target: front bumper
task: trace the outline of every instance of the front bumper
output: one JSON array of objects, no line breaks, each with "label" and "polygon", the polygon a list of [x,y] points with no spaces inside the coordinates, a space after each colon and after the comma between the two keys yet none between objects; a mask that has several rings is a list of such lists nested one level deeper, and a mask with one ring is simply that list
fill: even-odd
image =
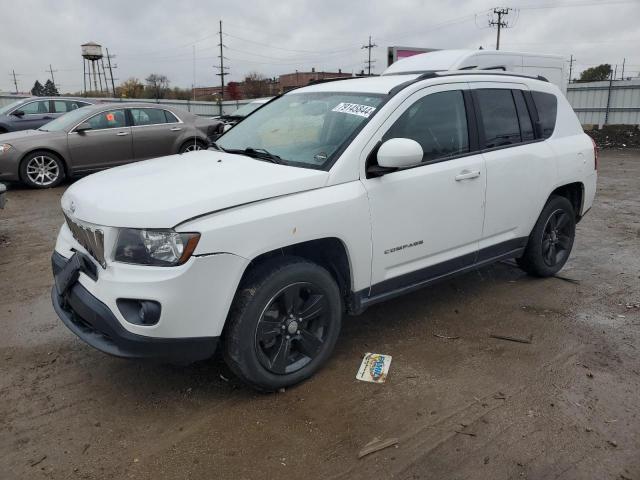
[{"label": "front bumper", "polygon": [[[220,337],[175,338],[166,338],[152,337],[135,334],[124,329],[110,308],[95,297],[77,280],[63,295],[59,294],[55,286],[52,289],[52,303],[57,314],[65,325],[82,340],[100,351],[119,357],[151,359],[171,363],[186,364],[212,357]],[[52,258],[52,266],[54,275],[64,268],[68,260],[54,251]]]}]

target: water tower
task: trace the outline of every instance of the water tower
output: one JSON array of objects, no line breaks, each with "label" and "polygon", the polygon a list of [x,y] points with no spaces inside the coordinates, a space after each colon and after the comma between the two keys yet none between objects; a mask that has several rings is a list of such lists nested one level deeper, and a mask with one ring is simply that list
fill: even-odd
[{"label": "water tower", "polygon": [[[93,79],[93,91],[103,93],[109,91],[104,63],[104,57],[102,51],[102,46],[94,42],[89,42],[81,46],[83,60],[84,78],[84,91],[86,97],[87,91],[87,78],[89,85],[89,90],[91,90],[91,82]],[[103,86],[103,79],[104,81],[104,89]]]}]

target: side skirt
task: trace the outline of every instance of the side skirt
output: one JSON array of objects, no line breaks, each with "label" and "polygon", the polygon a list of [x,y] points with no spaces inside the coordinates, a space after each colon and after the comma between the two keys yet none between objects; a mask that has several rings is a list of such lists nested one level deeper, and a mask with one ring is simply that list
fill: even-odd
[{"label": "side skirt", "polygon": [[524,252],[528,237],[511,240],[492,246],[483,249],[478,252],[475,262],[460,267],[461,262],[465,261],[467,256],[446,261],[415,272],[381,282],[365,289],[352,293],[351,298],[349,313],[355,315],[361,314],[370,306],[417,290],[439,282],[483,267],[505,259],[520,257]]}]

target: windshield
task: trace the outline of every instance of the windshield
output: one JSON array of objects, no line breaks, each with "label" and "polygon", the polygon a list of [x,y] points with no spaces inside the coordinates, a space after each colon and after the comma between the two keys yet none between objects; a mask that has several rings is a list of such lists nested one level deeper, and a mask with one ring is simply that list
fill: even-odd
[{"label": "windshield", "polygon": [[44,131],[68,131],[75,126],[90,112],[85,108],[77,109],[62,115],[41,127],[39,130]]},{"label": "windshield", "polygon": [[0,114],[6,114],[10,112],[13,109],[18,106],[25,101],[24,99],[20,99],[2,107],[0,107]]},{"label": "windshield", "polygon": [[333,156],[357,129],[364,125],[382,102],[385,95],[329,92],[295,93],[285,95],[266,105],[225,133],[216,143],[225,150],[259,149],[268,151],[271,155],[280,157],[282,163],[312,168],[323,169],[332,164]]},{"label": "windshield", "polygon": [[237,116],[244,117],[248,115],[264,104],[263,102],[259,103],[260,102],[252,102],[242,106],[232,113],[231,112],[231,116]]}]

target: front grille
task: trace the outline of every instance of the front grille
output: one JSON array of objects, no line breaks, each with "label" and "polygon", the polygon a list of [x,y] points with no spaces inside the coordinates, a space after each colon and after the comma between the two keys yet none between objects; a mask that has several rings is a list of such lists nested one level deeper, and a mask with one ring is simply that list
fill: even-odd
[{"label": "front grille", "polygon": [[93,258],[104,268],[106,268],[106,264],[104,254],[104,234],[102,230],[89,228],[73,221],[65,214],[66,222],[76,241],[81,244]]}]

